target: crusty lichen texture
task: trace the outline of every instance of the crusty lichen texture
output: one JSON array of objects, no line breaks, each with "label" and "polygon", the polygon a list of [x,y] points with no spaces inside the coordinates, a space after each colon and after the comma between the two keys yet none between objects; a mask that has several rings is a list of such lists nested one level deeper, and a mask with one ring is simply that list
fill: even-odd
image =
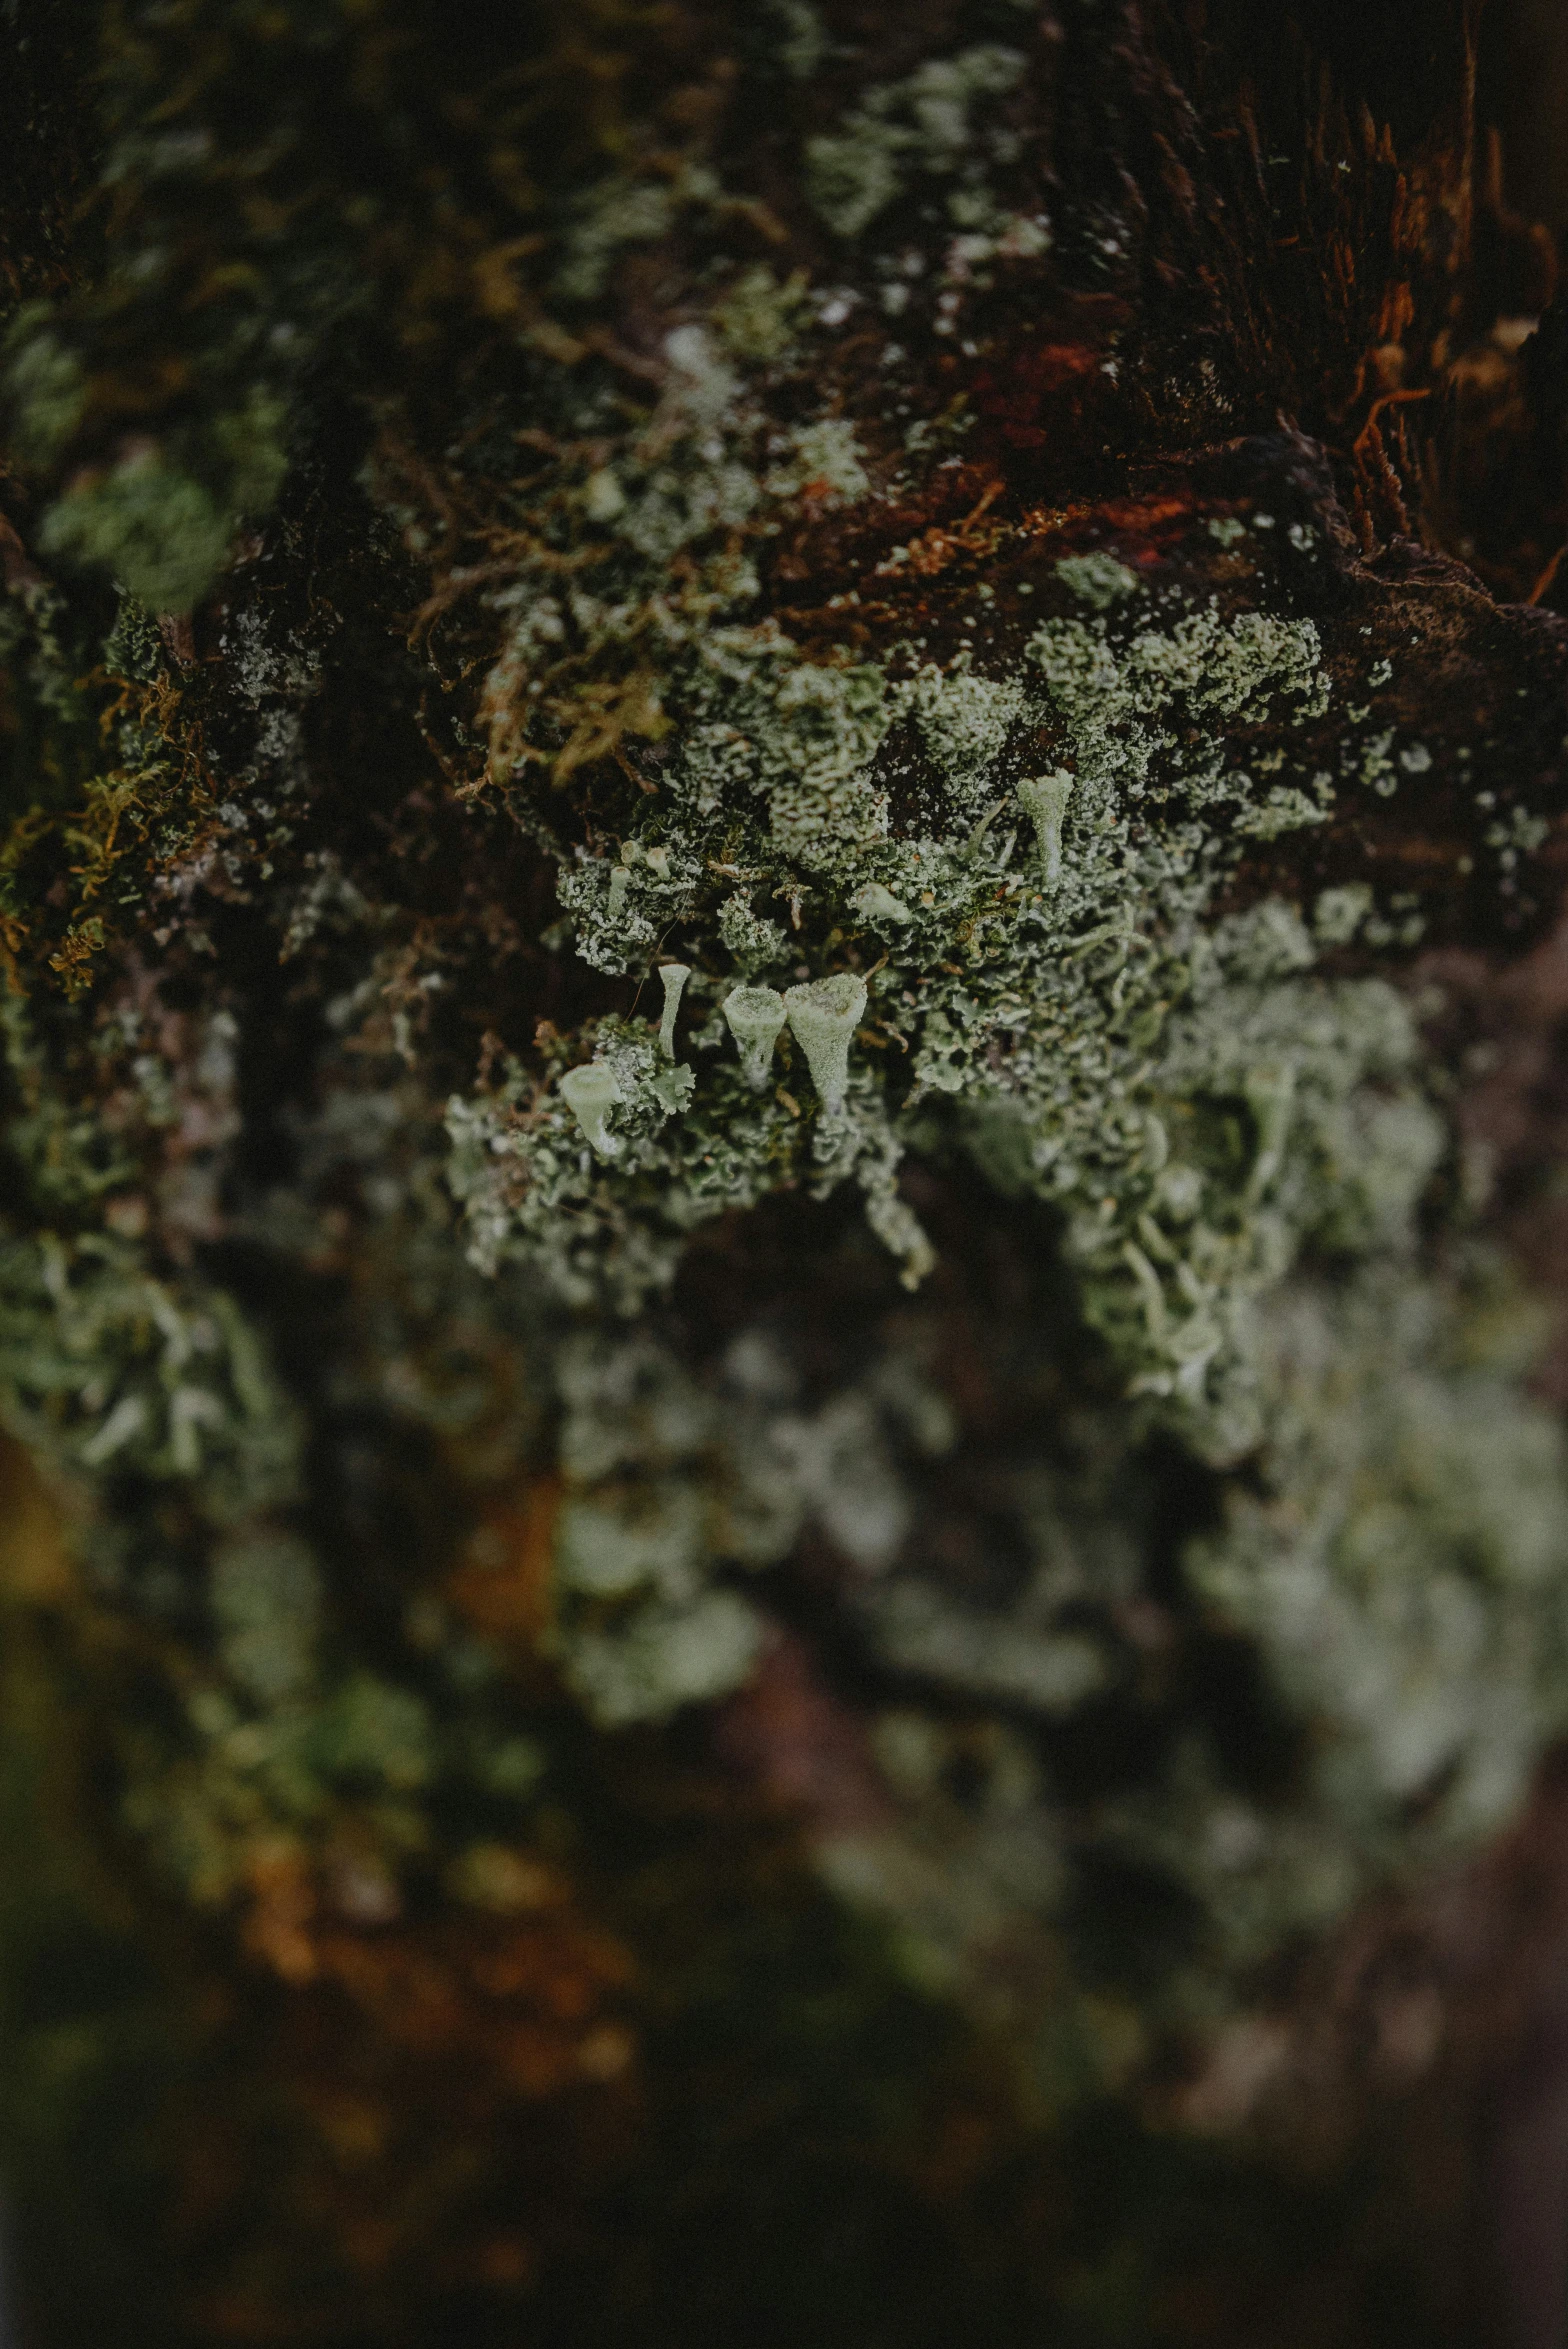
[{"label": "crusty lichen texture", "polygon": [[[1344,526],[1277,441],[1269,489],[1186,510],[1140,547],[1141,514],[1102,544],[1012,503],[950,444],[890,423],[881,394],[837,381],[822,324],[797,290],[786,342],[737,339],[727,295],[665,337],[658,401],[630,432],[558,444],[548,465],[562,535],[482,591],[501,635],[479,699],[489,738],[485,782],[558,860],[559,950],[648,991],[665,956],[685,973],[680,1025],[606,1013],[449,1107],[450,1178],[481,1271],[537,1278],[579,1312],[634,1318],[676,1279],[693,1231],[777,1192],[855,1190],[907,1288],[929,1279],[937,1254],[898,1178],[908,1162],[969,1156],[1001,1195],[1042,1202],[1131,1430],[1168,1432],[1211,1467],[1265,1480],[1306,1556],[1349,1556],[1319,1521],[1344,1429],[1279,1332],[1317,1321],[1346,1378],[1389,1390],[1369,1475],[1399,1482],[1403,1383],[1425,1378],[1474,1272],[1433,1264],[1431,1227],[1453,1157],[1443,1074],[1422,1046],[1420,997],[1375,961],[1424,935],[1420,892],[1378,889],[1307,854],[1294,887],[1237,886],[1260,855],[1346,833],[1432,761],[1379,707],[1393,671],[1326,596]],[[745,1634],[744,1569],[786,1553],[792,1513],[754,1558],[699,1497],[703,1480],[781,1487],[776,1438],[722,1412],[691,1468],[568,1517],[561,1644],[568,1675],[607,1722],[746,1679],[765,1633]],[[984,1626],[927,1587],[895,1583],[853,1605],[882,1664],[1053,1716],[1101,1701],[1115,1669],[1087,1636],[1050,1627],[1086,1590],[1070,1576],[1060,1600]],[[1334,1817],[1320,1869],[1281,1860],[1263,1907],[1282,1925],[1295,1883],[1314,1920],[1350,1898],[1363,1864],[1384,1864],[1413,1785],[1350,1724],[1420,1707],[1388,1679],[1424,1651],[1413,1619],[1386,1655],[1353,1633],[1369,1693],[1314,1688],[1309,1710],[1345,1726],[1315,1791]],[[1550,1708],[1561,1622],[1546,1591],[1519,1682],[1497,1709],[1491,1640],[1447,1656],[1447,1732],[1422,1753],[1435,1822],[1501,1817]],[[1193,1570],[1204,1603],[1262,1642],[1303,1704],[1283,1569],[1249,1565],[1263,1520],[1245,1512]],[[860,551],[853,584],[780,613],[761,590],[769,542],[803,530]],[[1564,1530],[1557,1439],[1496,1373],[1485,1391],[1538,1430],[1529,1490]],[[907,526],[944,472],[974,489],[970,514],[948,530]],[[1350,1621],[1393,1602],[1393,1551],[1375,1592],[1345,1568]],[[573,778],[612,733],[619,772],[574,806]],[[1426,1582],[1448,1534],[1411,1498]],[[856,236],[874,215],[842,194],[824,203],[830,226]],[[589,424],[575,375],[562,375],[561,413]],[[861,1567],[884,1578],[898,1545],[871,1542]],[[818,142],[813,190],[838,150]],[[886,1483],[863,1452],[849,1475]],[[1332,656],[1315,613],[1339,620]]]},{"label": "crusty lichen texture", "polygon": [[[330,1981],[378,2012],[353,1952],[378,1931],[449,1983],[490,1964],[516,2040],[515,2097],[608,2093],[632,2062],[630,1959],[582,1915],[637,1872],[601,1757],[745,1721],[801,1647],[859,1741],[807,1838],[837,1893],[882,1917],[897,1966],[998,2016],[1031,2047],[1043,2110],[1135,2079],[1165,2030],[1203,2030],[1367,1891],[1496,1826],[1567,1713],[1568,1461],[1528,1377],[1535,1336],[1461,1129],[1433,944],[1512,953],[1550,914],[1568,652],[1553,615],[1506,608],[1412,535],[1360,354],[1439,302],[1432,210],[1396,202],[1381,146],[1358,160],[1377,251],[1287,338],[1283,211],[1229,213],[1263,256],[1245,334],[1191,254],[1183,177],[1209,168],[1196,123],[1170,101],[1164,193],[1091,198],[1099,127],[1059,106],[1056,29],[1004,0],[860,55],[833,9],[589,10],[602,74],[562,14],[434,39],[421,10],[127,6],[107,11],[102,226],[74,284],[14,304],[3,353],[18,523],[4,526],[8,758],[0,898],[9,1113],[0,1302],[4,1421],[73,1496],[80,1580],[65,1610],[106,1690],[105,1779],[152,1872],[298,1991]],[[1103,1931],[1108,1876],[1150,1894],[1137,1953]],[[1339,218],[1345,172],[1301,161],[1301,218]],[[304,90],[357,125],[352,140],[299,129]],[[176,17],[211,65],[175,71]],[[1062,12],[1100,55],[1103,9]],[[1119,104],[1166,107],[1151,72]]]}]

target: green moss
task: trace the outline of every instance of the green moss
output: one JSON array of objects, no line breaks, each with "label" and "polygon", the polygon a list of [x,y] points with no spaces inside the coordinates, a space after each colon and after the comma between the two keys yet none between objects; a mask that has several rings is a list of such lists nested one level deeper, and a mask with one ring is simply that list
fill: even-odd
[{"label": "green moss", "polygon": [[11,430],[19,456],[30,465],[45,467],[68,442],[80,420],[89,388],[79,357],[54,333],[48,304],[25,304],[10,322],[0,354],[6,392],[11,408]]},{"label": "green moss", "polygon": [[73,487],[44,515],[39,540],[45,552],[106,569],[125,593],[153,612],[184,614],[202,599],[223,566],[241,516],[265,510],[275,498],[287,464],[281,441],[283,414],[279,401],[258,387],[243,409],[215,418],[210,441],[219,466],[217,488],[169,464],[156,449],[136,453],[97,478]]},{"label": "green moss", "polygon": [[119,585],[156,612],[187,613],[208,588],[222,566],[230,536],[230,523],[201,483],[165,467],[154,455],[132,459],[95,483],[70,491],[51,508],[40,533],[45,551],[79,563],[104,566]]}]

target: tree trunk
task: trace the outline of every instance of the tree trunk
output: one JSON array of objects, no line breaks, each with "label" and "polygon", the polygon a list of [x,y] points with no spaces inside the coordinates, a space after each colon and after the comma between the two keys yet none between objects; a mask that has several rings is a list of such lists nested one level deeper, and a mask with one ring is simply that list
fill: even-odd
[{"label": "tree trunk", "polygon": [[9,1440],[4,2097],[25,2317],[37,2338],[363,2343],[669,2340],[1547,2344],[1567,2318],[1560,1794],[1534,1774],[1568,1727],[1568,1235],[1561,1192],[1568,364],[1548,141],[1516,60],[1556,54],[1529,10],[1205,4],[681,0],[439,12],[419,0],[13,0],[0,85],[3,344],[5,1207],[0,1233],[0,1388]]}]

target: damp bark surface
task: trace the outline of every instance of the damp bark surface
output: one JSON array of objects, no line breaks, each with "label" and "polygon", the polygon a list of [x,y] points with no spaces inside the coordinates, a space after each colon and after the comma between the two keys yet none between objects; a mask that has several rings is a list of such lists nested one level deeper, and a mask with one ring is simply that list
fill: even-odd
[{"label": "damp bark surface", "polygon": [[0,2107],[6,2270],[22,2340],[382,2345],[653,2340],[1290,2345],[1551,2343],[1568,2319],[1561,1739],[1568,1728],[1568,1242],[1561,1191],[1568,690],[1568,315],[1556,292],[1552,29],[1527,8],[1172,5],[700,0],[440,11],[413,0],[15,0],[0,22],[0,1006],[4,1019]]}]

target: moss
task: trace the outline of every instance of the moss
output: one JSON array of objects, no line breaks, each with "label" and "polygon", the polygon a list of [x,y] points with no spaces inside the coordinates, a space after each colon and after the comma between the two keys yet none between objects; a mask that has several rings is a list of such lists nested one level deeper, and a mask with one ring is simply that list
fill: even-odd
[{"label": "moss", "polygon": [[5,387],[13,409],[12,429],[19,456],[28,464],[46,466],[69,440],[81,417],[89,389],[79,357],[51,331],[48,304],[27,304],[16,313],[7,330],[3,352]]},{"label": "moss", "polygon": [[267,510],[275,498],[287,464],[280,438],[282,411],[276,399],[258,387],[244,409],[214,419],[210,436],[222,466],[217,490],[167,464],[156,449],[136,452],[102,476],[74,486],[43,516],[39,537],[42,550],[77,563],[101,565],[127,595],[154,612],[186,614],[201,600],[222,569],[241,516]]},{"label": "moss", "polygon": [[71,491],[50,510],[40,538],[46,552],[105,567],[124,589],[155,611],[189,612],[221,569],[232,526],[200,483],[165,468],[155,457],[133,459],[97,483]]}]

